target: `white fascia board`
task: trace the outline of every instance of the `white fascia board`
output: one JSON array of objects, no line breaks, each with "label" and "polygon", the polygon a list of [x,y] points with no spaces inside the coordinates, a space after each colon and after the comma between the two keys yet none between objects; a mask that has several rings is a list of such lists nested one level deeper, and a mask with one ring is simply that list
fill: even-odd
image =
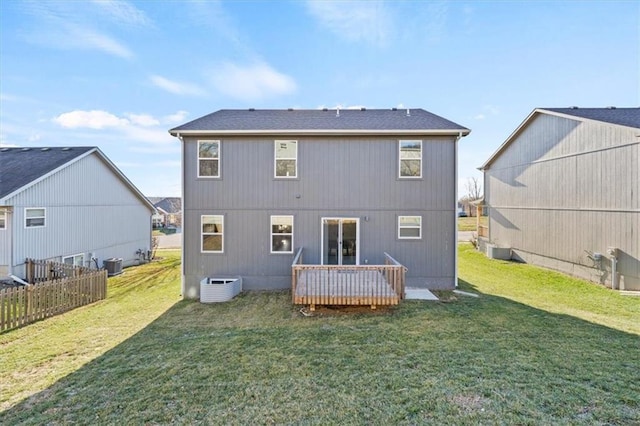
[{"label": "white fascia board", "polygon": [[374,136],[379,135],[437,135],[466,136],[470,133],[470,129],[446,129],[442,130],[424,129],[411,130],[403,129],[367,130],[353,130],[349,129],[345,130],[337,129],[289,129],[259,130],[184,130],[178,131],[172,130],[168,132],[173,136],[205,135],[228,135],[232,136],[239,135],[316,135],[320,136],[333,135],[370,135]]}]

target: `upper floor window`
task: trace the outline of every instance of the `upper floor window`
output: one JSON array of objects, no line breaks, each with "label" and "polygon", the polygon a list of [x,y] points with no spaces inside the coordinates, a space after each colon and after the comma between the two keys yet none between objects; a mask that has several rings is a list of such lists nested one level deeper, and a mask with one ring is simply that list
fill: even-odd
[{"label": "upper floor window", "polygon": [[224,245],[223,235],[223,230],[224,216],[220,215],[201,215],[201,251],[203,252],[222,253]]},{"label": "upper floor window", "polygon": [[275,143],[275,178],[297,178],[297,141],[289,140],[276,140]]},{"label": "upper floor window", "polygon": [[271,216],[271,253],[293,253],[293,216]]},{"label": "upper floor window", "polygon": [[398,239],[421,239],[421,216],[398,216]]},{"label": "upper floor window", "polygon": [[46,213],[45,208],[25,208],[25,228],[34,227],[45,227],[45,221]]},{"label": "upper floor window", "polygon": [[422,140],[399,140],[399,178],[422,178]]},{"label": "upper floor window", "polygon": [[6,226],[7,216],[6,210],[0,210],[0,230],[5,230],[7,225]]},{"label": "upper floor window", "polygon": [[216,178],[220,177],[220,141],[212,140],[205,140],[201,141],[198,141],[198,177],[212,177]]}]

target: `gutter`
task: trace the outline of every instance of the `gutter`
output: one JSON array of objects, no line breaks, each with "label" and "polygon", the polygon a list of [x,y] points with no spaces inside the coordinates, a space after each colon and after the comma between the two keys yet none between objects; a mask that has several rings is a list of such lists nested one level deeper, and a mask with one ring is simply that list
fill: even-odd
[{"label": "gutter", "polygon": [[320,136],[331,135],[421,135],[448,136],[465,136],[471,133],[469,129],[460,130],[450,129],[439,130],[429,129],[381,129],[377,130],[373,129],[265,129],[243,130],[183,130],[177,131],[173,129],[168,131],[172,136],[187,135],[268,135],[316,135]]}]

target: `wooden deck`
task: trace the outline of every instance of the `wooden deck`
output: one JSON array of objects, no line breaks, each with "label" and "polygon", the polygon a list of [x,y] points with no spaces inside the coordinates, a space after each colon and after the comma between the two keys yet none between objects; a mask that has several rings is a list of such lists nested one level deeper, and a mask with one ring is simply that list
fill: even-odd
[{"label": "wooden deck", "polygon": [[300,249],[292,265],[292,296],[294,304],[310,305],[310,310],[314,310],[316,305],[368,305],[372,307],[398,304],[400,300],[404,298],[404,279],[406,268],[385,253],[386,265],[302,265],[302,249]]}]

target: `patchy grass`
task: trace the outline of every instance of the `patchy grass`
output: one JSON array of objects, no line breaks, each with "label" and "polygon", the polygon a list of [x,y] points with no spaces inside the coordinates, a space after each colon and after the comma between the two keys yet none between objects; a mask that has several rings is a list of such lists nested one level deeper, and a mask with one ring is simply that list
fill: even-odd
[{"label": "patchy grass", "polygon": [[[477,231],[477,217],[458,217],[458,231]],[[480,224],[486,226],[488,221],[487,216],[480,217]]]},{"label": "patchy grass", "polygon": [[[636,299],[623,299],[594,285],[579,282],[573,297],[558,299],[554,287],[545,299],[546,287],[563,276],[515,264],[490,261],[461,244],[460,266],[463,290],[481,292],[479,299],[442,292],[446,302],[407,301],[383,312],[322,310],[321,315],[305,317],[290,305],[289,292],[247,293],[227,303],[206,305],[190,301],[175,302],[179,288],[178,254],[166,256],[159,271],[156,264],[141,266],[114,281],[107,301],[1,335],[2,354],[12,367],[0,366],[4,412],[0,413],[0,424],[102,423],[331,424],[637,424],[640,420],[639,334],[633,323],[638,321]],[[595,297],[599,303],[615,303],[616,309],[604,314],[597,312],[598,325],[587,313],[592,306],[576,299]],[[572,290],[566,282],[556,291]],[[57,340],[56,331],[68,335]],[[30,379],[48,377],[35,383]]]}]

